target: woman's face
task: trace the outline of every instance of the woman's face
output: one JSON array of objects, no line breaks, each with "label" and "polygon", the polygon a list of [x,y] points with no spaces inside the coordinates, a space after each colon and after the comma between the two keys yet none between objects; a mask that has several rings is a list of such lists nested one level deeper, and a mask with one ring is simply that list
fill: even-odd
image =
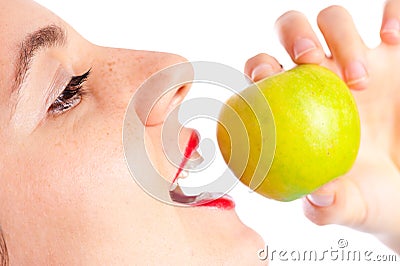
[{"label": "woman's face", "polygon": [[[184,58],[171,54],[106,48],[93,45],[84,39],[58,17],[32,1],[22,0],[0,0],[0,120],[1,124],[0,139],[0,224],[3,231],[11,263],[16,265],[27,264],[126,264],[131,261],[165,262],[196,261],[230,262],[252,264],[257,261],[257,250],[263,247],[263,242],[254,232],[241,223],[233,210],[219,210],[205,207],[189,208],[179,208],[162,203],[147,195],[132,179],[125,163],[122,144],[122,130],[124,113],[131,97],[140,84],[153,73],[172,64],[183,62]],[[157,137],[166,112],[180,101],[187,92],[188,87],[183,87],[171,93],[155,107],[147,125],[146,137],[152,158],[163,175],[173,177],[176,171],[162,156],[160,141]],[[185,143],[189,137],[190,130],[180,136],[180,142]]]}]

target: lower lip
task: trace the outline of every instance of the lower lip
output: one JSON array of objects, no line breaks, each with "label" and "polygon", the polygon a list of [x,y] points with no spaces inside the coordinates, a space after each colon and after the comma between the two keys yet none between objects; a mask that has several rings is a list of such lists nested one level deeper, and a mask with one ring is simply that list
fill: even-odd
[{"label": "lower lip", "polygon": [[[195,151],[199,144],[199,136],[197,132],[193,131],[191,135],[184,153],[184,157],[174,178],[173,183],[177,180],[179,175],[182,171],[187,162],[192,155],[194,151]],[[224,210],[229,210],[234,209],[235,205],[235,203],[228,197],[223,196],[221,197],[210,201],[206,200],[200,202],[193,206],[200,207],[209,207]]]},{"label": "lower lip", "polygon": [[226,197],[222,197],[220,198],[215,199],[211,201],[209,201],[205,200],[204,202],[200,202],[195,206],[204,207],[210,207],[218,209],[226,210],[230,210],[235,208],[235,204],[230,198]]}]

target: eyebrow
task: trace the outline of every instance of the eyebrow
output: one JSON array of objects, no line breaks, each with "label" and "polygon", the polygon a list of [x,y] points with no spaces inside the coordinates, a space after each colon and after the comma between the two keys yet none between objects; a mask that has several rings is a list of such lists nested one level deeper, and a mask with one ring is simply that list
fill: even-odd
[{"label": "eyebrow", "polygon": [[13,87],[11,93],[18,92],[26,77],[31,65],[32,60],[38,51],[44,48],[48,48],[60,46],[64,46],[66,42],[66,35],[65,30],[58,26],[54,25],[48,25],[37,30],[27,35],[20,45],[17,59]]}]

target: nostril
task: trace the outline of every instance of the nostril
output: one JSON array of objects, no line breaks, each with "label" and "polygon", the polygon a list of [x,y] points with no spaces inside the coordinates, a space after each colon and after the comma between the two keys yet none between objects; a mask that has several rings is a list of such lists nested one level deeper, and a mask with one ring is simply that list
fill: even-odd
[{"label": "nostril", "polygon": [[[190,86],[186,85],[183,85],[168,92],[162,96],[157,99],[154,103],[149,104],[150,109],[144,117],[144,124],[147,126],[155,126],[163,123],[165,119],[169,116],[171,112],[176,112],[179,106],[187,94],[189,90]],[[145,105],[142,101],[141,106]],[[137,110],[139,114],[142,111]]]},{"label": "nostril", "polygon": [[174,106],[179,105],[183,100],[187,94],[189,89],[189,87],[185,85],[177,89],[177,90],[173,96],[172,100],[171,101],[171,105]]}]

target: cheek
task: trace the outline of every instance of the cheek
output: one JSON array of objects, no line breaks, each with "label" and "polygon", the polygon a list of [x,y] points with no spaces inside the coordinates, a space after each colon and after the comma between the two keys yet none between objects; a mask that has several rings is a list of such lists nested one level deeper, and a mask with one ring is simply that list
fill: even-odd
[{"label": "cheek", "polygon": [[[121,141],[121,130],[112,128],[110,120],[93,117],[90,125],[69,127],[67,122],[62,130],[39,130],[33,137],[18,145],[18,151],[14,151],[7,163],[8,167],[0,180],[0,213],[3,221],[8,220],[8,225],[15,228],[14,232],[22,231],[34,234],[45,231],[55,231],[65,228],[77,230],[86,227],[107,214],[105,206],[117,202],[127,195],[138,195],[131,192],[136,189],[125,165]],[[41,230],[32,230],[32,227],[39,227]]]},{"label": "cheek", "polygon": [[[42,140],[42,145],[36,137],[36,143],[30,147],[30,158],[38,158],[33,163],[28,165],[34,172],[39,183],[44,183],[48,186],[43,186],[43,195],[48,191],[56,193],[60,199],[68,202],[74,199],[78,201],[87,195],[95,192],[98,187],[112,180],[117,187],[120,182],[125,182],[127,171],[124,160],[122,147],[120,126],[114,117],[105,118],[104,116],[100,115],[85,118],[73,121],[73,125],[68,125],[68,123],[63,123],[63,128],[59,130],[50,131]],[[52,139],[50,144],[48,139]]]}]

